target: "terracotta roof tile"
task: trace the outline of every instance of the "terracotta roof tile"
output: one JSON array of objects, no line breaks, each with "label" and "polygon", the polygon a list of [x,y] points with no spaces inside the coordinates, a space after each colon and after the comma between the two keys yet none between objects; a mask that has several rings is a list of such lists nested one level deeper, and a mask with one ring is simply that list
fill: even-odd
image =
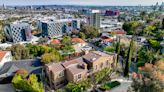
[{"label": "terracotta roof tile", "polygon": [[8,51],[0,51],[0,61],[1,61]]},{"label": "terracotta roof tile", "polygon": [[61,43],[58,39],[54,39],[49,43],[54,44],[60,44]]},{"label": "terracotta roof tile", "polygon": [[74,43],[85,43],[85,41],[80,38],[72,38],[71,42]]},{"label": "terracotta roof tile", "polygon": [[109,38],[108,39],[104,39],[105,42],[113,42],[113,39]]}]

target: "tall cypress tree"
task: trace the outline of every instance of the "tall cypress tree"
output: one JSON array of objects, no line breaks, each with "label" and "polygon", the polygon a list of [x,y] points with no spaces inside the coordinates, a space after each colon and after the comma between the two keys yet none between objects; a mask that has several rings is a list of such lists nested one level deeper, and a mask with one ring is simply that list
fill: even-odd
[{"label": "tall cypress tree", "polygon": [[133,53],[134,41],[134,37],[132,37],[128,51],[126,62],[124,72],[124,76],[130,76],[128,75],[129,71],[130,64],[132,57]]},{"label": "tall cypress tree", "polygon": [[119,61],[120,49],[120,37],[119,37],[116,47],[117,59],[117,64]]},{"label": "tall cypress tree", "polygon": [[163,17],[162,23],[162,27],[164,30],[164,19]]}]

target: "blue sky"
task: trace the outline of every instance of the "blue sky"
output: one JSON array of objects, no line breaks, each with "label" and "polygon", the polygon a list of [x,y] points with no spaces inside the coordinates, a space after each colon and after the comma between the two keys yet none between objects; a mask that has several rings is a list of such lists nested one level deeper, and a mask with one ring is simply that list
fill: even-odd
[{"label": "blue sky", "polygon": [[145,5],[151,5],[156,3],[157,2],[161,3],[163,1],[164,3],[164,0],[0,0],[0,5],[4,4],[7,5],[45,5],[52,4],[50,5],[55,4],[60,4],[64,5],[62,4],[66,5],[64,4],[75,5],[140,5],[138,4]]}]

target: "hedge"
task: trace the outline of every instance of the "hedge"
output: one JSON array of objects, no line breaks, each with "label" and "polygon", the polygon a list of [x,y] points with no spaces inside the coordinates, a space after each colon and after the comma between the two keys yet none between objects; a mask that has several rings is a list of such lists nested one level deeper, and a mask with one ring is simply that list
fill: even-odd
[{"label": "hedge", "polygon": [[120,82],[116,81],[112,81],[114,82],[108,83],[99,87],[99,89],[103,91],[108,90],[112,88],[116,87],[120,85]]}]

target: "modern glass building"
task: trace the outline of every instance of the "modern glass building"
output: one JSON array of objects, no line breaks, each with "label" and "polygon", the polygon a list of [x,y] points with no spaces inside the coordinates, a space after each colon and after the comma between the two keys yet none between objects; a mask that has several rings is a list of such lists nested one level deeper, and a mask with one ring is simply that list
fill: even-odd
[{"label": "modern glass building", "polygon": [[16,24],[6,24],[4,27],[4,32],[6,36],[7,40],[15,43],[25,41],[30,41],[32,38],[31,29],[29,24],[27,23],[18,23]]}]

